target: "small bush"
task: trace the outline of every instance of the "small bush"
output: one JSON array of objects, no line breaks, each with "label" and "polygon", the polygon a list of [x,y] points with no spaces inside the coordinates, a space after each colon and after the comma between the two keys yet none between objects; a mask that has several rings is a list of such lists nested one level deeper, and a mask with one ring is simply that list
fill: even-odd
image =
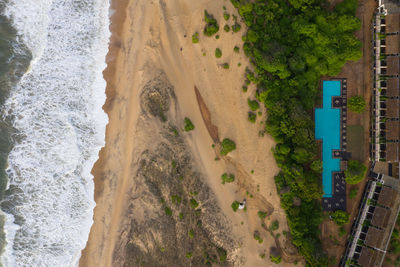
[{"label": "small bush", "polygon": [[233,141],[228,138],[224,138],[221,144],[222,146],[220,153],[222,155],[226,155],[230,152],[236,149],[236,145],[234,141]]},{"label": "small bush", "polygon": [[171,208],[167,207],[165,207],[165,212],[167,216],[172,216],[172,212]]},{"label": "small bush", "polygon": [[359,96],[354,96],[350,98],[348,102],[348,106],[349,110],[350,110],[356,113],[361,113],[365,111],[366,106],[366,102],[363,97]]},{"label": "small bush", "polygon": [[257,100],[252,100],[248,99],[248,104],[250,108],[252,111],[257,111],[255,110],[259,109],[259,102],[258,104]]},{"label": "small bush", "polygon": [[181,204],[182,199],[181,198],[179,195],[172,195],[171,198],[172,203],[175,204]]},{"label": "small bush", "polygon": [[235,46],[233,50],[235,51],[233,52],[239,53],[240,49],[239,47]]},{"label": "small bush", "polygon": [[233,182],[235,179],[235,178],[234,174],[231,174],[225,173],[221,175],[222,183],[222,184],[229,183]]},{"label": "small bush", "polygon": [[264,220],[267,216],[267,212],[259,211],[258,210],[258,215],[261,220]]},{"label": "small bush", "polygon": [[190,198],[190,206],[194,209],[196,209],[199,205],[199,204],[196,200],[192,198],[191,200]]},{"label": "small bush", "polygon": [[238,209],[239,207],[239,205],[240,203],[238,201],[234,201],[231,205],[232,208],[235,213]]},{"label": "small bush", "polygon": [[192,37],[192,43],[195,43],[193,44],[198,43],[199,43],[199,33],[197,32],[193,34]]},{"label": "small bush", "polygon": [[186,117],[184,120],[184,129],[186,132],[194,130],[195,126],[194,125],[190,119]]},{"label": "small bush", "polygon": [[259,255],[261,259],[264,259],[266,255],[265,253],[260,253]]},{"label": "small bush", "polygon": [[242,90],[243,92],[247,92],[248,88],[248,87],[244,85],[243,87],[242,85]]},{"label": "small bush", "polygon": [[225,262],[227,258],[227,252],[224,248],[220,247],[217,248],[217,254],[218,252],[220,262]]},{"label": "small bush", "polygon": [[188,259],[192,258],[193,255],[192,252],[188,252],[186,255],[186,256]]},{"label": "small bush", "polygon": [[204,12],[204,16],[206,23],[206,25],[204,29],[204,34],[207,36],[211,36],[218,32],[219,30],[219,28],[217,20],[210,14],[205,10]]},{"label": "small bush", "polygon": [[189,236],[192,240],[194,237],[194,231],[191,229],[188,233]]},{"label": "small bush", "polygon": [[276,257],[272,255],[270,255],[270,258],[271,262],[278,264],[281,263],[282,259],[280,255],[276,256]]},{"label": "small bush", "polygon": [[215,39],[219,39],[220,37],[221,36],[217,35],[216,34]]},{"label": "small bush", "polygon": [[356,184],[360,182],[364,179],[365,174],[367,170],[367,167],[360,162],[356,160],[350,160],[348,163],[347,169],[345,171],[345,177],[347,184]]},{"label": "small bush", "polygon": [[254,239],[258,241],[258,243],[261,243],[259,244],[263,243],[263,239],[261,238],[260,233],[256,230],[253,235]]},{"label": "small bush", "polygon": [[229,64],[228,63],[224,63],[223,65],[222,63],[222,67],[225,69],[229,69]]},{"label": "small bush", "polygon": [[230,14],[226,13],[224,13],[223,16],[226,21],[228,21],[230,17]]},{"label": "small bush", "polygon": [[275,220],[271,223],[270,228],[273,232],[274,231],[279,229],[279,221]]},{"label": "small bush", "polygon": [[181,211],[179,214],[179,219],[182,220],[183,220],[184,216],[184,215]]},{"label": "small bush", "polygon": [[339,228],[339,237],[341,237],[345,235],[346,235],[346,231],[344,227],[343,226]]},{"label": "small bush", "polygon": [[220,58],[222,55],[222,51],[218,48],[216,48],[215,51],[215,56],[216,58]]},{"label": "small bush", "polygon": [[256,114],[255,114],[252,112],[248,112],[248,120],[253,123],[257,122],[256,121],[256,116],[257,118]]},{"label": "small bush", "polygon": [[236,32],[240,31],[241,27],[242,26],[238,23],[235,23],[232,27],[232,31],[236,33]]},{"label": "small bush", "polygon": [[227,32],[231,31],[230,30],[230,26],[229,25],[225,25],[224,27],[224,31]]}]

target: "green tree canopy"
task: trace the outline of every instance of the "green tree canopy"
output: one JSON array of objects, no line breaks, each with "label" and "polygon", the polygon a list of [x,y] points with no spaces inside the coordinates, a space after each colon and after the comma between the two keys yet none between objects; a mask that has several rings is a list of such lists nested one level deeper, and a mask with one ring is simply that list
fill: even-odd
[{"label": "green tree canopy", "polygon": [[350,110],[357,113],[361,113],[365,111],[366,106],[366,102],[363,97],[359,96],[354,96],[350,98],[348,102],[348,106],[349,110]]},{"label": "green tree canopy", "polygon": [[367,170],[367,167],[363,164],[360,162],[356,160],[350,160],[348,163],[347,169],[345,171],[346,182],[349,184],[356,184],[362,181],[363,180]]},{"label": "green tree canopy", "polygon": [[332,219],[337,225],[341,226],[347,224],[349,221],[349,214],[347,212],[339,210],[336,211],[332,213],[331,214]]},{"label": "green tree canopy", "polygon": [[222,155],[226,155],[230,152],[236,149],[236,145],[234,141],[233,141],[228,138],[224,138],[221,144],[222,146],[220,153]]}]

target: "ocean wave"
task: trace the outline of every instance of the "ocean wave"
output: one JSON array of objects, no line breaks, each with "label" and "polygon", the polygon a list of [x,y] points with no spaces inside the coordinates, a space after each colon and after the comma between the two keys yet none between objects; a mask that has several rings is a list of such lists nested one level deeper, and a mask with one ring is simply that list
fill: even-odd
[{"label": "ocean wave", "polygon": [[72,266],[77,265],[82,250],[85,246],[92,222],[94,204],[93,195],[94,191],[93,178],[90,171],[98,156],[98,151],[104,144],[105,127],[107,123],[107,117],[101,108],[105,100],[105,82],[102,75],[105,66],[105,57],[108,49],[109,33],[109,0],[54,1],[44,0],[26,1],[10,0],[6,8],[5,14],[12,22],[21,41],[30,49],[33,58],[29,70],[12,91],[4,107],[4,116],[11,118],[16,131],[13,148],[8,157],[8,190],[2,204],[3,210],[7,213],[5,227],[7,243],[5,251],[1,258],[4,266]]}]

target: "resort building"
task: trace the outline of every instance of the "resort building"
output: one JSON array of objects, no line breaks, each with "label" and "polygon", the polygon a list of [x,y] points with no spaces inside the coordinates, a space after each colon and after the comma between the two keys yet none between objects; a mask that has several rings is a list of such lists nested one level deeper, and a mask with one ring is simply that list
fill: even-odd
[{"label": "resort building", "polygon": [[322,163],[323,167],[322,174],[322,182],[324,195],[322,201],[323,209],[327,211],[338,210],[346,210],[346,186],[344,172],[347,165],[347,161],[350,155],[347,151],[346,127],[347,115],[347,84],[346,79],[336,79],[334,80],[324,80],[322,83],[322,89],[323,95],[322,108],[315,108],[315,136],[317,140],[320,140],[322,149]]},{"label": "resort building", "polygon": [[373,33],[374,55],[373,75],[374,83],[372,104],[371,147],[371,161],[370,178],[366,186],[359,208],[359,212],[352,227],[346,250],[339,266],[358,266],[369,267],[382,265],[397,218],[400,208],[399,146],[400,142],[400,93],[399,88],[400,52],[400,1],[379,0],[379,7],[375,15]]}]

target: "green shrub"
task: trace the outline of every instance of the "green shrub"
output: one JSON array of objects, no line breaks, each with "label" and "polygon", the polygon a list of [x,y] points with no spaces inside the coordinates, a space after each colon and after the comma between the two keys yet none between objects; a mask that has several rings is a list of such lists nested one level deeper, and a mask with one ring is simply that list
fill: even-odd
[{"label": "green shrub", "polygon": [[191,120],[189,118],[185,117],[184,122],[184,129],[186,132],[194,130],[195,127]]},{"label": "green shrub", "polygon": [[218,48],[216,48],[215,51],[215,56],[216,58],[220,58],[222,55],[222,51]]},{"label": "green shrub", "polygon": [[223,16],[226,21],[228,21],[230,17],[230,14],[226,13],[224,13]]},{"label": "green shrub", "polygon": [[243,92],[247,92],[248,88],[248,87],[244,85],[243,87],[242,85],[242,90]]},{"label": "green shrub", "polygon": [[322,173],[322,161],[320,160],[316,160],[312,162],[310,166],[310,169],[318,173]]},{"label": "green shrub", "polygon": [[219,39],[220,37],[221,36],[217,35],[216,34],[215,39]]},{"label": "green shrub", "polygon": [[261,243],[259,244],[263,243],[263,239],[261,237],[259,232],[258,231],[254,231],[253,237],[255,237],[253,238],[259,242],[257,243]]},{"label": "green shrub", "polygon": [[252,112],[248,112],[248,120],[253,123],[257,122],[256,121],[256,114],[255,114]]},{"label": "green shrub", "polygon": [[229,25],[225,25],[224,27],[224,31],[227,32],[231,31],[230,30],[230,26]]},{"label": "green shrub", "polygon": [[354,199],[357,195],[358,189],[356,188],[354,188],[350,190],[349,197],[350,199]]},{"label": "green shrub", "polygon": [[172,195],[171,198],[172,203],[175,204],[181,204],[182,199],[181,198],[179,195]]},{"label": "green shrub", "polygon": [[279,221],[275,220],[271,223],[270,228],[270,230],[274,231],[279,229]]},{"label": "green shrub", "polygon": [[191,200],[190,198],[190,204],[191,208],[196,209],[199,205],[199,204],[196,200],[192,198]]},{"label": "green shrub", "polygon": [[255,110],[259,109],[259,104],[257,100],[252,100],[248,99],[248,104],[250,108],[252,111],[257,111]]},{"label": "green shrub", "polygon": [[360,162],[356,160],[350,160],[348,163],[347,169],[345,171],[345,177],[347,184],[356,184],[362,181],[363,180],[367,170],[367,167]]},{"label": "green shrub", "polygon": [[204,34],[207,36],[211,36],[218,32],[219,30],[219,28],[217,20],[210,14],[205,10],[204,12],[204,16],[206,23],[206,25],[204,29]]},{"label": "green shrub", "polygon": [[234,201],[231,205],[232,208],[235,213],[238,209],[239,207],[239,205],[240,203],[238,201]]},{"label": "green shrub", "polygon": [[183,220],[184,216],[184,215],[181,211],[179,214],[179,219],[182,220]]},{"label": "green shrub", "polygon": [[240,31],[241,27],[242,26],[238,23],[234,23],[236,24],[232,25],[232,31],[236,33],[236,32]]},{"label": "green shrub", "polygon": [[258,217],[262,220],[264,220],[266,218],[267,214],[267,212],[259,211],[258,212]]},{"label": "green shrub", "polygon": [[186,255],[186,256],[188,259],[192,258],[193,254],[192,252],[188,252]]},{"label": "green shrub", "polygon": [[194,44],[199,42],[199,33],[197,32],[193,34],[192,37],[192,43],[194,43]]},{"label": "green shrub", "polygon": [[272,255],[270,255],[270,258],[271,262],[278,264],[281,263],[282,259],[280,255],[276,256],[276,257]]},{"label": "green shrub", "polygon": [[349,214],[347,212],[339,210],[336,211],[332,213],[331,214],[332,219],[337,225],[342,226],[348,223],[349,221]]},{"label": "green shrub", "polygon": [[194,231],[191,229],[188,233],[189,236],[192,240],[194,237]]},{"label": "green shrub", "polygon": [[227,258],[227,251],[225,249],[221,247],[217,247],[217,254],[218,252],[220,262],[225,262]]},{"label": "green shrub", "polygon": [[235,46],[233,50],[235,51],[233,52],[239,53],[240,49],[238,46]]},{"label": "green shrub", "polygon": [[229,69],[229,64],[227,63],[223,63],[222,66],[224,69]]},{"label": "green shrub", "polygon": [[221,175],[222,183],[222,184],[229,183],[233,182],[235,179],[235,178],[234,174],[230,173],[231,174],[225,173]]},{"label": "green shrub", "polygon": [[344,227],[342,225],[339,229],[339,237],[341,237],[345,235],[346,235],[346,231]]},{"label": "green shrub", "polygon": [[222,147],[220,153],[222,155],[226,155],[230,152],[236,149],[236,145],[234,141],[233,141],[228,138],[224,138],[221,144]]},{"label": "green shrub", "polygon": [[167,207],[164,208],[166,209],[164,209],[167,216],[172,216],[172,212],[171,208]]},{"label": "green shrub", "polygon": [[359,96],[352,96],[348,101],[348,106],[349,110],[357,113],[361,113],[365,111],[366,106],[366,102],[363,97]]}]

